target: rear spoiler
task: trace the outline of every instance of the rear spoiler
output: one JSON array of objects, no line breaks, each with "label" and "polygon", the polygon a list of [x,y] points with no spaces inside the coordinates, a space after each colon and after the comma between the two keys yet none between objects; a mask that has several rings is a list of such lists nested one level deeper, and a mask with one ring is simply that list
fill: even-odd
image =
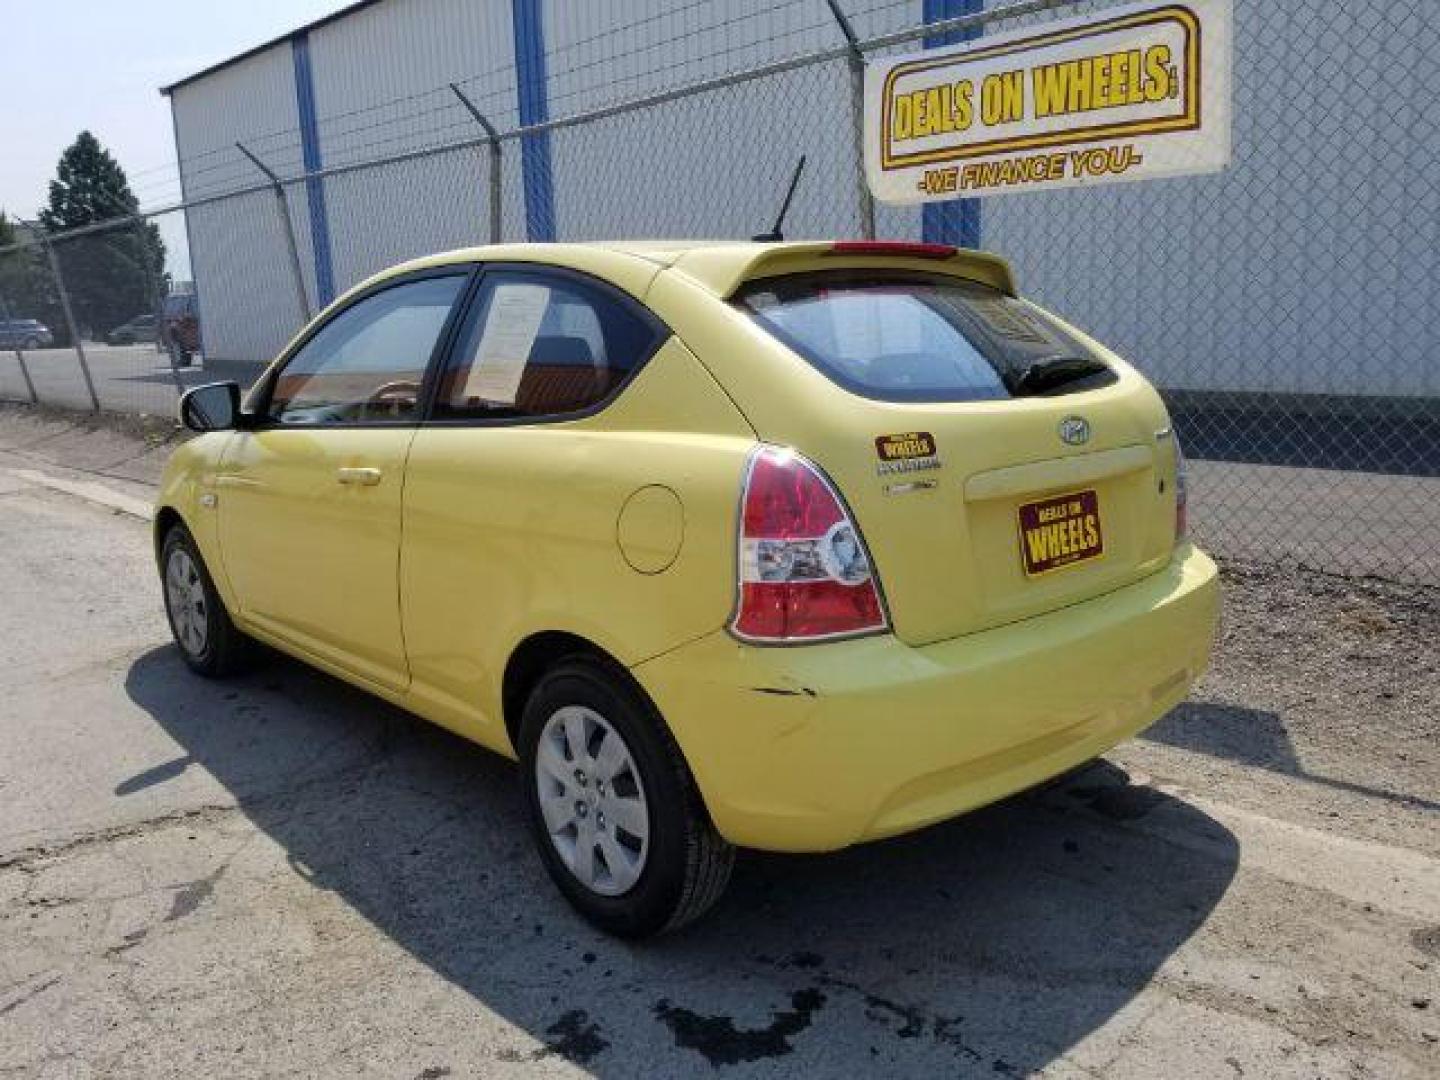
[{"label": "rear spoiler", "polygon": [[774,243],[722,244],[691,249],[677,258],[671,266],[718,296],[729,299],[746,281],[812,270],[882,267],[948,274],[990,286],[1012,297],[1017,294],[1013,273],[1007,261],[989,253],[945,245],[886,241],[849,241],[827,242],[802,241]]}]

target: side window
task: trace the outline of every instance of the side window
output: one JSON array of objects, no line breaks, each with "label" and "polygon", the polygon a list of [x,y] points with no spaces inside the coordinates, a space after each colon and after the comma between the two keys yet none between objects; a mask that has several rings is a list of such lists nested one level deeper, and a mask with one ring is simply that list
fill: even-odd
[{"label": "side window", "polygon": [[481,293],[468,315],[440,388],[434,415],[439,420],[553,416],[581,412],[603,401],[650,353],[658,338],[652,325],[628,305],[602,289],[556,275],[497,270],[486,275]]},{"label": "side window", "polygon": [[286,424],[334,424],[417,419],[425,371],[444,324],[465,283],[465,273],[405,282],[360,300],[327,322],[291,359],[278,375],[268,408],[268,417]]}]

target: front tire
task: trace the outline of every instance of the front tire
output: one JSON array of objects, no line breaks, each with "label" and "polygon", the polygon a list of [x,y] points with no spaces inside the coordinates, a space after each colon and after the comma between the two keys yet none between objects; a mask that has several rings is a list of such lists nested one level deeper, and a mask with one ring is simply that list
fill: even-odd
[{"label": "front tire", "polygon": [[524,708],[519,743],[524,789],[533,832],[547,871],[575,910],[602,931],[624,938],[639,939],[674,930],[698,918],[716,902],[728,883],[735,851],[715,830],[680,750],[651,705],[625,677],[597,659],[578,657],[560,662],[541,678]]},{"label": "front tire", "polygon": [[40,347],[40,342],[38,338],[30,337],[25,340],[23,348],[27,351],[37,351]]},{"label": "front tire", "polygon": [[176,644],[186,664],[201,676],[217,678],[240,670],[250,657],[251,642],[232,622],[192,537],[182,525],[174,525],[165,536],[161,551],[160,566],[167,618]]}]

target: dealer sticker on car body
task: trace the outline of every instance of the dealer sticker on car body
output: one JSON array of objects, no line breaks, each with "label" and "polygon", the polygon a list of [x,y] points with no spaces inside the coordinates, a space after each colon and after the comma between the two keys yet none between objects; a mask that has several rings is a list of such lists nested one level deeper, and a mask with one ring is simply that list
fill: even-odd
[{"label": "dealer sticker on car body", "polygon": [[870,189],[880,201],[910,203],[1210,172],[1225,168],[1230,160],[1232,0],[1140,3],[1004,33],[982,35],[959,46],[880,60],[867,66],[865,78],[865,167]]},{"label": "dealer sticker on car body", "polygon": [[1020,505],[1018,513],[1020,541],[1024,568],[1028,575],[1038,575],[1101,556],[1104,551],[1097,492],[1093,490],[1085,490]]},{"label": "dealer sticker on car body", "polygon": [[878,458],[877,475],[884,476],[938,469],[941,465],[933,435],[928,432],[919,431],[878,436],[875,440],[876,453]]}]

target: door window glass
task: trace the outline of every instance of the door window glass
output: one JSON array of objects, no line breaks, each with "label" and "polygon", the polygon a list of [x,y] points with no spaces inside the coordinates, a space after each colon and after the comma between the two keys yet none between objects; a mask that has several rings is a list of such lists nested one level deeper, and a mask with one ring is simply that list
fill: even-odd
[{"label": "door window glass", "polygon": [[483,291],[466,320],[450,367],[441,383],[435,414],[438,419],[457,419],[554,416],[584,411],[606,400],[653,349],[658,338],[652,324],[618,298],[579,282],[548,275],[517,272],[497,272],[487,275]]},{"label": "door window glass", "polygon": [[287,424],[325,424],[415,420],[417,416],[425,372],[448,315],[466,280],[465,274],[422,279],[397,285],[358,301],[325,324],[284,367],[275,383],[268,411],[269,417]]}]

